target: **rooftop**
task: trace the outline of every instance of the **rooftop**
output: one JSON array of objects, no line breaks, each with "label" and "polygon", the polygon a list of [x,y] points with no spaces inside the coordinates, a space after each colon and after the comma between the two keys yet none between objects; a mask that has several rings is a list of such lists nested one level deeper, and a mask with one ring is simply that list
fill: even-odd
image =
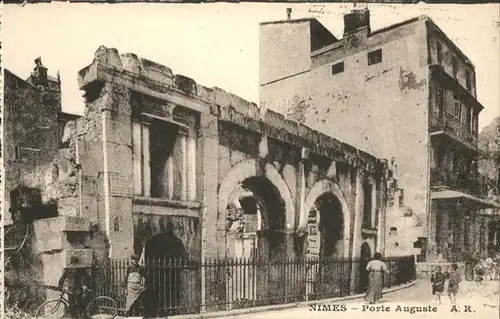
[{"label": "rooftop", "polygon": [[[379,34],[385,33],[418,21],[426,21],[436,32],[440,34],[443,39],[464,59],[465,63],[470,65],[473,68],[475,68],[474,64],[468,58],[461,50],[439,27],[430,17],[425,15],[421,15],[416,17],[393,24],[376,30],[372,30],[368,35],[368,37]],[[260,23],[260,25],[276,24],[297,23],[311,21],[313,21],[321,26],[326,29],[321,23],[318,19],[310,17],[311,18],[302,18],[286,20],[269,21]],[[334,45],[334,43],[330,43],[317,50],[328,50],[329,46]],[[341,38],[334,42],[343,40],[345,38]]]}]

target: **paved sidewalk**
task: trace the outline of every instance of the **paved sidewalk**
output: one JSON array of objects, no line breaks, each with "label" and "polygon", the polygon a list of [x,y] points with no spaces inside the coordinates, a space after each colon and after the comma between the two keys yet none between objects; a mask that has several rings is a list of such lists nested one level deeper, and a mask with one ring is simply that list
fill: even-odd
[{"label": "paved sidewalk", "polygon": [[457,307],[453,309],[447,296],[442,296],[443,304],[434,308],[431,303],[432,299],[431,288],[429,280],[418,280],[408,287],[390,292],[385,292],[380,304],[373,306],[366,305],[361,297],[332,301],[320,301],[311,305],[304,304],[278,305],[266,311],[259,309],[245,309],[245,313],[230,312],[168,317],[172,319],[230,318],[235,319],[272,319],[276,318],[285,319],[308,319],[324,319],[333,317],[340,319],[368,318],[373,319],[388,319],[393,317],[398,319],[413,318],[431,318],[442,319],[451,318],[455,319],[466,318],[500,318],[499,298],[500,282],[488,281],[479,286],[474,282],[462,281],[457,299]]},{"label": "paved sidewalk", "polygon": [[245,318],[252,319],[290,318],[303,319],[307,318],[322,319],[335,317],[337,319],[347,318],[351,319],[356,318],[385,319],[394,317],[398,319],[413,318],[433,318],[440,319],[451,318],[455,319],[462,318],[500,318],[498,303],[499,295],[492,299],[487,297],[488,292],[498,292],[500,288],[500,282],[487,282],[478,288],[474,282],[462,282],[461,291],[457,299],[457,307],[453,308],[447,297],[443,298],[443,304],[437,307],[432,306],[432,295],[429,281],[418,280],[413,287],[385,294],[379,305],[368,305],[360,298],[354,300],[331,303],[320,303],[315,307],[303,307],[278,311],[274,311],[236,316],[228,316],[223,318],[241,319]]}]

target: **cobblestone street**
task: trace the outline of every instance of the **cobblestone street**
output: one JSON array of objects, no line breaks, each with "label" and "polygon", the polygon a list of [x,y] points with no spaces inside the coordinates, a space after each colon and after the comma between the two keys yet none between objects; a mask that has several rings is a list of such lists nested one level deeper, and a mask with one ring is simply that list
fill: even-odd
[{"label": "cobblestone street", "polygon": [[[484,283],[479,289],[474,282],[462,282],[457,300],[457,312],[452,311],[452,307],[446,295],[443,299],[443,305],[437,307],[435,312],[429,312],[432,298],[430,284],[427,280],[419,280],[414,286],[386,294],[378,306],[370,308],[360,299],[334,303],[340,307],[345,306],[345,311],[325,311],[323,309],[314,311],[309,307],[302,307],[270,312],[233,316],[225,318],[241,319],[246,318],[250,319],[293,318],[301,319],[308,318],[332,318],[332,312],[335,318],[384,318],[397,316],[398,319],[411,318],[500,318],[498,305],[499,301],[499,293],[494,298],[492,293],[500,291],[500,282],[489,281]],[[416,310],[420,310],[423,312],[410,312],[411,307]],[[489,299],[486,294],[491,294]],[[467,310],[466,306],[471,306]]]}]

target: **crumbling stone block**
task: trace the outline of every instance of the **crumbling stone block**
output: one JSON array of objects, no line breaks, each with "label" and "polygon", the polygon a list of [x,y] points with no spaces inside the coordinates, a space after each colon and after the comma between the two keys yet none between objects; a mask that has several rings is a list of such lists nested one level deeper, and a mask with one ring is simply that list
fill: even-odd
[{"label": "crumbling stone block", "polygon": [[142,67],[140,66],[138,58],[136,54],[132,53],[124,53],[126,54],[121,54],[121,59],[123,68],[128,71],[136,75],[140,76]]},{"label": "crumbling stone block", "polygon": [[96,52],[95,51],[94,62],[92,63],[97,63],[104,64],[116,67],[117,68],[122,68],[123,66],[120,56],[116,48],[108,48],[104,46],[100,46]]},{"label": "crumbling stone block", "polygon": [[173,85],[173,74],[170,68],[147,59],[141,58],[140,60],[143,68],[141,75],[147,78],[166,85],[169,86]]},{"label": "crumbling stone block", "polygon": [[196,95],[197,95],[197,87],[196,82],[192,79],[188,77],[181,75],[178,74],[174,76],[174,83],[175,87],[184,92],[189,94]]}]

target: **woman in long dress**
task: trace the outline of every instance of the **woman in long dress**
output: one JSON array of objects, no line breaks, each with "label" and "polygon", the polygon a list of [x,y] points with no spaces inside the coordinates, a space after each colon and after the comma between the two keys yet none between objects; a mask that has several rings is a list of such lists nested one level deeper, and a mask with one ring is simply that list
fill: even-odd
[{"label": "woman in long dress", "polygon": [[132,265],[128,267],[127,271],[126,280],[127,292],[126,301],[126,305],[127,315],[131,316],[137,311],[139,307],[139,303],[143,294],[145,290],[145,273],[144,269],[138,263],[140,256],[136,255],[131,256]]},{"label": "woman in long dress", "polygon": [[366,269],[369,273],[369,285],[367,293],[364,299],[371,304],[375,303],[382,298],[383,276],[386,271],[387,273],[387,268],[385,264],[382,260],[382,255],[379,253],[375,253],[374,257],[367,265]]}]

